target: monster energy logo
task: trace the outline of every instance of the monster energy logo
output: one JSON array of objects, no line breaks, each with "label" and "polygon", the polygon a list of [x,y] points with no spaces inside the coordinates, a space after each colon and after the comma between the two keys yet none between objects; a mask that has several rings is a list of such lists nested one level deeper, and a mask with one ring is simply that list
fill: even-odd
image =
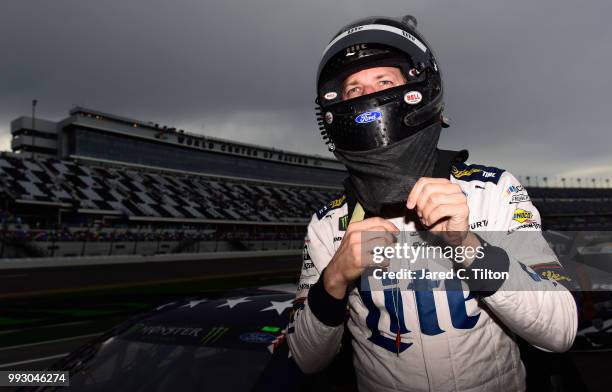
[{"label": "monster energy logo", "polygon": [[228,331],[229,331],[229,328],[223,327],[214,327],[209,330],[209,332],[201,339],[200,343],[204,345],[207,344],[211,344],[217,341]]},{"label": "monster energy logo", "polygon": [[343,216],[339,219],[339,231],[346,231],[348,224],[348,214]]}]

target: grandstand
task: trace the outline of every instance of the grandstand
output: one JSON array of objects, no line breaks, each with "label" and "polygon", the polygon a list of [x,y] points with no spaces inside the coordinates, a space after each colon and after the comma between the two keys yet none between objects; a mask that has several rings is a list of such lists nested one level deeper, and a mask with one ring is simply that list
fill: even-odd
[{"label": "grandstand", "polygon": [[75,106],[67,118],[57,122],[29,117],[16,118],[11,124],[13,153],[4,152],[0,158],[0,185],[3,210],[3,237],[1,257],[116,255],[269,249],[301,249],[305,225],[313,211],[340,191],[338,187],[345,173],[341,165],[333,159],[294,153],[194,134],[150,122],[144,122]]},{"label": "grandstand", "polygon": [[[13,217],[5,216],[6,228],[3,257],[15,257],[19,254],[58,256],[145,253],[163,253],[198,250],[221,250],[266,248],[265,242],[283,240],[285,248],[301,248],[304,227],[314,208],[326,202],[338,189],[279,184],[187,174],[140,169],[108,164],[101,166],[48,158],[24,158],[5,153],[0,159],[0,167],[3,204]],[[106,246],[92,246],[91,242],[107,242]],[[274,248],[282,244],[269,244]],[[41,242],[44,246],[33,246]],[[22,245],[28,243],[27,249]]]},{"label": "grandstand", "polygon": [[554,187],[529,187],[528,191],[534,204],[541,213],[544,229],[586,231],[599,230],[603,231],[612,230],[612,188],[576,188]]},{"label": "grandstand", "polygon": [[307,184],[319,187],[326,186],[336,187],[345,175],[344,167],[336,160],[315,155],[292,153],[271,148],[204,136],[149,122],[140,121],[81,107],[74,107],[67,118],[57,122],[29,117],[20,117],[11,122],[12,150],[23,157],[53,157],[58,159],[104,163],[121,163],[146,168],[159,168],[193,173],[281,182],[286,183]]},{"label": "grandstand", "polygon": [[[157,124],[130,119],[76,106],[67,118],[58,122],[22,116],[11,123],[13,153],[5,152],[0,156],[0,200],[2,211],[2,242],[0,253],[1,258],[144,255],[275,249],[301,250],[305,227],[313,211],[341,191],[339,185],[346,174],[339,163],[332,159],[283,151],[192,134]],[[559,230],[606,230],[612,226],[612,188],[572,188],[530,187],[528,191],[543,217],[544,227]]]},{"label": "grandstand", "polygon": [[46,257],[151,254],[266,249],[301,249],[304,227],[313,211],[340,191],[338,186],[345,175],[343,167],[333,159],[289,152],[190,133],[183,130],[75,106],[66,118],[56,122],[28,117],[20,117],[11,122],[13,153],[3,153],[0,159],[0,184],[3,230],[0,257]]}]

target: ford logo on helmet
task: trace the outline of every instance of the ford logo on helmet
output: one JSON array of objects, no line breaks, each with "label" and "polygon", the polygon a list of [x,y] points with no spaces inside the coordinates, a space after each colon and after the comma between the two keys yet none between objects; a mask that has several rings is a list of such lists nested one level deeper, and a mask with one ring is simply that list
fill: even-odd
[{"label": "ford logo on helmet", "polygon": [[361,124],[369,123],[378,120],[382,115],[380,112],[376,111],[370,111],[362,113],[355,118],[355,122]]}]

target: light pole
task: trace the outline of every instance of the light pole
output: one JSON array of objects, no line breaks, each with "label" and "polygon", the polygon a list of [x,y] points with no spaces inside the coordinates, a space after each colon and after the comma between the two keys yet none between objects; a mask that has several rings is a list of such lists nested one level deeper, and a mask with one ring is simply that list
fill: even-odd
[{"label": "light pole", "polygon": [[33,99],[32,102],[32,131],[31,135],[32,139],[32,147],[33,151],[32,152],[32,156],[34,156],[35,140],[35,109],[38,101],[35,99]]},{"label": "light pole", "polygon": [[32,128],[34,131],[35,127],[35,109],[38,101],[35,99],[33,99],[31,104],[32,108]]}]

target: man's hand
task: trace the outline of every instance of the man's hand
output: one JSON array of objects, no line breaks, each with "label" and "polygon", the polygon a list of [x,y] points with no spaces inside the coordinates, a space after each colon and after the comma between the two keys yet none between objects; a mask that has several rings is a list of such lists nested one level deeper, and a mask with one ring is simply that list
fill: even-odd
[{"label": "man's hand", "polygon": [[[350,223],[339,247],[325,271],[323,284],[327,292],[334,297],[340,299],[345,296],[348,285],[358,278],[366,267],[374,264],[371,258],[364,260],[361,255],[366,255],[371,256],[374,247],[383,246],[387,246],[394,242],[393,234],[399,233],[399,229],[392,223],[380,217],[376,217],[366,219],[362,221]],[[364,232],[368,232],[367,238],[362,238]]]},{"label": "man's hand", "polygon": [[438,234],[448,243],[455,246],[462,245],[468,236],[469,222],[469,209],[466,198],[459,185],[451,183],[449,179],[422,177],[416,183],[408,197],[406,206],[410,209],[414,209],[422,223],[429,230]]}]

